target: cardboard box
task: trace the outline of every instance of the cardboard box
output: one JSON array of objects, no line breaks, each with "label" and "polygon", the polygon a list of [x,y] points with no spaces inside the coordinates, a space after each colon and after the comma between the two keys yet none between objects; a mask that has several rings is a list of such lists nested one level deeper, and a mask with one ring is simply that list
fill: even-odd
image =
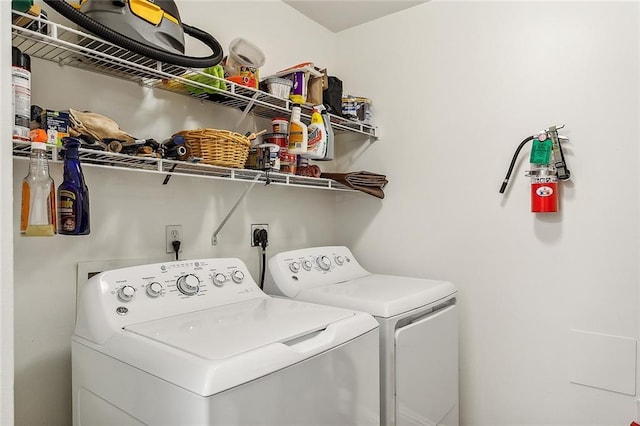
[{"label": "cardboard box", "polygon": [[47,143],[62,146],[62,138],[68,136],[69,136],[69,112],[63,111],[43,110],[41,116],[41,127],[47,132]]},{"label": "cardboard box", "polygon": [[317,67],[314,68],[323,75],[317,77],[315,76],[309,76],[307,87],[307,96],[306,103],[313,105],[321,105],[323,102],[323,90],[328,87],[328,78],[326,69],[320,69]]}]

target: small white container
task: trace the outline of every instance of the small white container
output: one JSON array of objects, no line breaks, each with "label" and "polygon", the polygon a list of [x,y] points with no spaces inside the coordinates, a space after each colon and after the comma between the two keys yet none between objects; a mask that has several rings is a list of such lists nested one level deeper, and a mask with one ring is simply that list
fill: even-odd
[{"label": "small white container", "polygon": [[283,78],[272,77],[264,80],[265,85],[266,84],[268,92],[273,95],[280,98],[284,99],[288,99],[290,94],[293,83],[291,80]]}]

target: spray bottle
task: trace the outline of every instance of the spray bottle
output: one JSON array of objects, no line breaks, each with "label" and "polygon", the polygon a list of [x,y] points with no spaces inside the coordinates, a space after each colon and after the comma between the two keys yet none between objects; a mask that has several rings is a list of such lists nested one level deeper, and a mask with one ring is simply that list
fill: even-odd
[{"label": "spray bottle", "polygon": [[331,123],[330,116],[324,105],[319,105],[314,108],[319,110],[321,114],[323,120],[326,133],[326,152],[323,158],[317,160],[329,161],[334,159],[334,134]]},{"label": "spray bottle", "polygon": [[307,153],[302,155],[304,158],[316,160],[325,158],[326,153],[327,135],[321,114],[315,106],[311,118],[311,122],[308,128],[308,136]]},{"label": "spray bottle", "polygon": [[65,137],[62,139],[64,150],[64,179],[62,183],[58,188],[58,210],[59,218],[58,223],[59,227],[58,234],[71,235],[85,235],[90,234],[89,194],[80,163],[78,149],[80,145],[80,140],[70,137]]},{"label": "spray bottle", "polygon": [[288,154],[306,154],[307,152],[308,134],[307,125],[301,121],[301,106],[297,104],[292,105],[292,110],[288,132]]}]

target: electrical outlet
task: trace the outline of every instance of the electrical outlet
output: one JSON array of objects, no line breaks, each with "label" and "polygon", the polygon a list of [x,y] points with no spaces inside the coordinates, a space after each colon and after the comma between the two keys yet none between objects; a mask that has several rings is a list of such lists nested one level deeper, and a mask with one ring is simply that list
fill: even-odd
[{"label": "electrical outlet", "polygon": [[250,241],[251,247],[254,247],[260,245],[255,243],[257,242],[254,239],[255,231],[262,229],[266,230],[268,235],[269,229],[269,225],[267,224],[253,224],[251,225],[250,234]]},{"label": "electrical outlet", "polygon": [[182,225],[166,225],[166,253],[175,253],[172,243],[174,241],[180,241],[181,245],[179,249],[179,253],[182,252],[182,247],[184,244],[182,230]]}]

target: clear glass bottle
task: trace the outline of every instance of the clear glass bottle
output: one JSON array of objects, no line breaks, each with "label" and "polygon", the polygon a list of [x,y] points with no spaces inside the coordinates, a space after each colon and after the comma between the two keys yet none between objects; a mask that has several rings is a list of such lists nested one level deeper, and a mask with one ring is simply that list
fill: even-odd
[{"label": "clear glass bottle", "polygon": [[31,142],[30,166],[28,175],[23,179],[22,190],[20,231],[22,236],[53,236],[56,232],[56,215],[55,200],[56,202],[54,180],[50,177],[46,149],[46,144],[41,142]]},{"label": "clear glass bottle", "polygon": [[82,171],[79,158],[78,149],[80,145],[80,141],[71,137],[64,137],[62,140],[64,151],[64,166],[63,181],[58,188],[58,210],[59,218],[58,222],[59,226],[58,233],[65,235],[86,235],[90,233],[89,194]]}]

